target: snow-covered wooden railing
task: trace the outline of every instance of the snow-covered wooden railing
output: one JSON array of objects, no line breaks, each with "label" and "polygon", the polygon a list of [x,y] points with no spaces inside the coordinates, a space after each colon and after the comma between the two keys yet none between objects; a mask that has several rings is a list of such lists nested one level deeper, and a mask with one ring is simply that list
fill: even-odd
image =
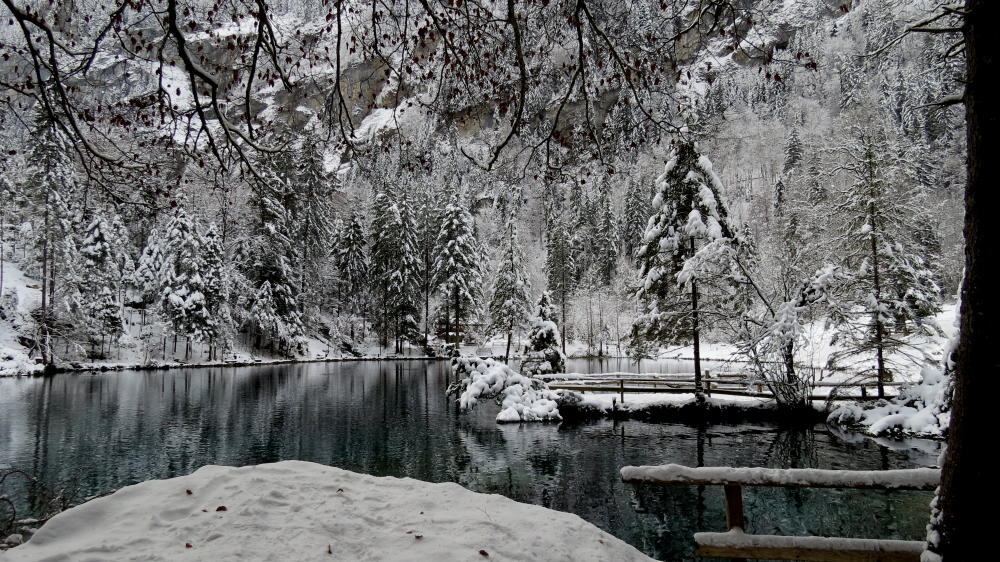
[{"label": "snow-covered wooden railing", "polygon": [[872,539],[755,535],[744,533],[745,524],[742,494],[742,486],[837,488],[893,490],[934,490],[940,479],[940,470],[927,468],[875,471],[843,471],[837,470],[712,467],[691,467],[670,464],[659,466],[627,466],[620,469],[623,482],[630,483],[720,485],[724,487],[728,531],[724,533],[695,533],[696,556],[741,559],[773,559],[819,561],[919,561],[925,542]]},{"label": "snow-covered wooden railing", "polygon": [[[618,392],[623,403],[625,393],[693,393],[695,389],[694,373],[678,374],[646,373],[642,374],[617,372],[613,373],[583,374],[577,373],[545,375],[541,377],[551,390],[566,390],[580,392]],[[746,374],[725,372],[715,373],[706,370],[702,380],[704,391],[710,396],[714,394],[768,399],[774,397],[763,382]],[[809,395],[809,399],[817,401],[836,401],[877,399],[875,395],[869,395],[865,388],[874,388],[878,383],[867,381],[845,381],[841,382],[816,382],[811,385],[817,388],[831,388],[834,392]],[[839,394],[837,389],[860,388],[860,394]],[[906,383],[887,383],[883,386],[901,386]]]}]

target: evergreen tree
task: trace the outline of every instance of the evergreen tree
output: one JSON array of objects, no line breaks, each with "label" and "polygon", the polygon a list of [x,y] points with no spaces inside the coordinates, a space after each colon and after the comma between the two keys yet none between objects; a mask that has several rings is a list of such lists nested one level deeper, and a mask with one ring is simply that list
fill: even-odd
[{"label": "evergreen tree", "polygon": [[[209,336],[214,347],[216,338],[226,338],[232,328],[232,320],[228,305],[228,290],[224,268],[224,253],[221,238],[214,223],[210,223],[200,240],[201,250],[201,273],[203,284],[204,305],[208,316],[213,321],[213,329]],[[223,341],[224,347],[227,342]]]},{"label": "evergreen tree", "polygon": [[630,179],[626,192],[622,210],[619,220],[618,237],[621,242],[621,248],[624,254],[632,258],[640,244],[643,233],[650,214],[649,198],[646,193],[646,189],[638,182]]},{"label": "evergreen tree", "polygon": [[294,200],[291,220],[296,241],[299,245],[298,282],[301,292],[299,305],[304,314],[311,316],[322,301],[322,292],[328,285],[324,279],[325,265],[330,254],[329,243],[334,234],[333,225],[333,198],[336,191],[336,182],[324,171],[324,160],[318,138],[313,134],[307,134],[303,140],[302,147],[295,155],[293,162],[294,168],[293,187],[285,194],[287,199]]},{"label": "evergreen tree", "polygon": [[402,351],[402,339],[413,339],[417,332],[416,318],[418,314],[418,261],[414,220],[405,201],[394,202],[384,192],[375,196],[372,225],[372,256],[371,267],[375,285],[378,289],[377,307],[379,311],[378,324],[383,340],[383,345],[387,346],[389,336],[394,335],[397,351]]},{"label": "evergreen tree", "polygon": [[511,340],[514,330],[525,324],[531,313],[530,289],[524,262],[524,255],[517,236],[517,230],[513,220],[508,220],[502,242],[502,253],[498,265],[498,271],[493,294],[489,307],[494,331],[502,331],[507,333],[507,343],[504,361],[509,362]]},{"label": "evergreen tree", "polygon": [[611,284],[618,265],[619,245],[615,221],[607,194],[599,202],[597,211],[598,215],[598,221],[595,233],[595,258],[596,272],[602,284],[606,286]]},{"label": "evergreen tree", "polygon": [[568,226],[563,220],[557,219],[552,222],[547,241],[546,270],[548,289],[555,296],[561,310],[561,322],[563,327],[562,342],[562,350],[565,355],[566,339],[566,323],[569,300],[578,282],[577,267],[574,252],[572,235]]},{"label": "evergreen tree", "polygon": [[[355,314],[361,313],[366,301],[367,288],[370,280],[369,276],[370,270],[368,255],[366,230],[363,216],[358,210],[354,210],[351,214],[348,222],[344,224],[338,237],[339,243],[335,251],[335,258],[337,270],[340,278],[340,288],[345,295],[342,299],[350,313]],[[352,324],[352,340],[354,336]]]},{"label": "evergreen tree", "polygon": [[[261,178],[254,182],[251,196],[258,215],[252,225],[255,241],[255,250],[248,278],[257,288],[255,292],[258,297],[266,293],[273,315],[262,325],[261,320],[251,315],[250,320],[260,329],[259,333],[285,352],[290,352],[299,347],[304,331],[301,306],[299,300],[301,290],[300,277],[295,267],[301,260],[300,246],[293,241],[297,230],[295,222],[295,198],[289,175],[290,165],[287,160],[287,155],[273,155],[261,162]],[[268,290],[264,291],[265,282]]]},{"label": "evergreen tree", "polygon": [[168,321],[175,336],[182,335],[188,340],[185,349],[185,358],[189,357],[191,351],[190,340],[205,342],[212,340],[215,333],[215,321],[208,310],[205,295],[205,281],[201,274],[204,268],[201,240],[193,223],[183,208],[179,208],[167,226],[164,241],[164,266],[161,279],[162,284],[161,291],[162,298],[160,304],[163,318]]},{"label": "evergreen tree", "polygon": [[86,275],[85,294],[98,295],[98,299],[86,299],[84,307],[92,332],[101,337],[103,350],[103,341],[105,337],[115,338],[124,332],[122,305],[118,288],[121,279],[119,251],[111,245],[115,241],[111,227],[103,218],[98,216],[88,226],[79,249]]},{"label": "evergreen tree", "polygon": [[532,321],[526,352],[526,357],[522,364],[522,370],[525,375],[532,376],[543,374],[565,372],[565,355],[559,348],[561,339],[556,322],[556,310],[549,291],[544,291],[541,295],[537,304],[538,314]]},{"label": "evergreen tree", "polygon": [[397,203],[400,213],[401,229],[398,235],[400,242],[400,252],[397,265],[398,274],[401,280],[401,290],[396,296],[394,306],[397,319],[397,351],[401,353],[401,338],[413,341],[418,337],[420,332],[418,320],[420,316],[421,270],[420,241],[417,222],[408,198],[404,196]]},{"label": "evergreen tree", "polygon": [[729,250],[727,242],[733,237],[728,226],[727,214],[721,199],[722,186],[714,171],[710,160],[699,153],[693,140],[680,140],[675,146],[663,173],[658,180],[659,189],[653,201],[654,213],[649,222],[637,257],[642,276],[638,294],[646,307],[634,322],[633,337],[665,343],[688,337],[693,341],[696,395],[702,396],[700,357],[700,337],[706,318],[700,311],[706,307],[706,297],[711,296],[712,270],[718,271],[720,262],[725,262]]},{"label": "evergreen tree", "polygon": [[851,176],[852,184],[840,193],[836,213],[845,233],[839,238],[845,269],[854,276],[841,303],[840,322],[841,333],[847,336],[853,352],[871,351],[875,353],[879,397],[884,396],[884,382],[890,379],[885,353],[903,344],[893,333],[905,330],[908,322],[919,322],[939,309],[939,291],[927,261],[916,252],[914,236],[919,230],[916,220],[921,211],[910,204],[918,198],[901,194],[897,176],[899,169],[886,149],[891,140],[881,129],[868,126],[854,126],[852,130],[853,137],[838,149],[847,162],[843,165]]},{"label": "evergreen tree", "polygon": [[461,341],[460,337],[462,321],[471,311],[479,299],[482,287],[481,252],[474,230],[473,217],[459,202],[457,195],[444,210],[435,246],[434,277],[434,285],[441,288],[443,303],[446,310],[450,308],[451,314],[446,323],[449,331],[455,334],[453,340],[456,350]]},{"label": "evergreen tree", "polygon": [[[41,306],[34,314],[39,330],[38,344],[42,361],[47,364],[52,362],[51,330],[55,319],[55,304],[57,284],[65,296],[63,310],[79,311],[76,260],[78,256],[76,230],[78,218],[73,210],[72,200],[77,190],[77,183],[69,145],[46,114],[40,111],[36,115],[28,140],[29,151],[27,160],[28,164],[24,191],[28,198],[33,216],[41,221],[33,227],[40,282]],[[61,278],[71,280],[65,288],[56,282]]]},{"label": "evergreen tree", "polygon": [[786,174],[798,165],[803,157],[803,148],[802,143],[799,137],[797,128],[792,127],[786,141],[785,150],[785,158],[783,168],[783,172]]}]

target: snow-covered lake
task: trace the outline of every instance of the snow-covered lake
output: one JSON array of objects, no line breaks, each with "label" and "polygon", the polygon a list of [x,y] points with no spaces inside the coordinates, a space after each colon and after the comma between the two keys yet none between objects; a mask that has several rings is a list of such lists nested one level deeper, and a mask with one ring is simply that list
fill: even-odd
[{"label": "snow-covered lake", "polygon": [[[660,488],[621,484],[617,469],[626,464],[661,464],[884,469],[935,465],[941,446],[931,440],[877,441],[819,426],[795,430],[759,425],[716,425],[705,427],[608,420],[584,423],[497,425],[492,403],[462,415],[443,393],[451,370],[446,362],[401,361],[313,364],[58,376],[47,378],[0,379],[0,468],[15,466],[40,475],[47,485],[72,481],[87,495],[150,479],[184,475],[206,464],[243,465],[290,459],[309,460],[376,475],[407,476],[430,481],[452,481],[477,491],[498,493],[521,501],[573,512],[657,558],[670,561],[690,558],[693,532],[725,530],[721,489],[683,486]],[[747,516],[751,532],[915,539],[923,538],[930,493],[784,489],[752,489],[745,492]],[[626,363],[591,363],[571,360],[569,370],[624,370]],[[24,504],[34,498],[16,484],[2,491]]]}]

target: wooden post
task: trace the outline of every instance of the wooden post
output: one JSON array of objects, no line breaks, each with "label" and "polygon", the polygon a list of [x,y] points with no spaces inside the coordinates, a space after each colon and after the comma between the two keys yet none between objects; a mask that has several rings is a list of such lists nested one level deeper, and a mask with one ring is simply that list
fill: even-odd
[{"label": "wooden post", "polygon": [[705,369],[704,373],[706,392],[711,397],[711,392],[712,384],[710,380],[710,369]]},{"label": "wooden post", "polygon": [[620,385],[620,401],[623,405],[624,403],[624,379],[620,379],[619,381]]},{"label": "wooden post", "polygon": [[743,529],[745,524],[744,517],[742,494],[741,486],[737,485],[724,485],[727,525],[730,530],[737,528]]},{"label": "wooden post", "polygon": [[[734,529],[744,530],[745,526],[744,515],[744,511],[741,486],[737,485],[724,485],[727,526],[730,531]],[[732,562],[745,562],[745,559],[739,558],[732,558]]]},{"label": "wooden post", "polygon": [[860,387],[861,389],[861,394],[862,398],[867,398],[867,392],[866,387],[864,383],[862,383]]}]

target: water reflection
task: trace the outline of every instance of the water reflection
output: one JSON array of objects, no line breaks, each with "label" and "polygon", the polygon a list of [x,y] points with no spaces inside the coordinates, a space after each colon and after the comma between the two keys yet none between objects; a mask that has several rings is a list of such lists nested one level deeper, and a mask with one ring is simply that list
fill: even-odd
[{"label": "water reflection", "polygon": [[[690,559],[693,532],[724,529],[723,493],[716,487],[659,487],[623,485],[617,473],[621,465],[675,462],[690,465],[716,465],[880,469],[933,465],[940,451],[937,442],[880,442],[819,427],[784,431],[767,425],[699,426],[612,421],[553,424],[496,425],[496,406],[489,404],[463,415],[443,394],[450,371],[445,362],[408,361],[322,364],[60,376],[50,378],[0,380],[0,464],[27,468],[48,484],[73,481],[90,494],[145,480],[186,474],[205,464],[243,465],[298,458],[378,475],[406,476],[431,481],[455,481],[467,487],[578,514],[660,560]],[[745,492],[748,526],[755,532],[916,539],[922,537],[929,499],[928,493],[779,489],[750,489]],[[26,507],[38,490],[8,489]]]}]

